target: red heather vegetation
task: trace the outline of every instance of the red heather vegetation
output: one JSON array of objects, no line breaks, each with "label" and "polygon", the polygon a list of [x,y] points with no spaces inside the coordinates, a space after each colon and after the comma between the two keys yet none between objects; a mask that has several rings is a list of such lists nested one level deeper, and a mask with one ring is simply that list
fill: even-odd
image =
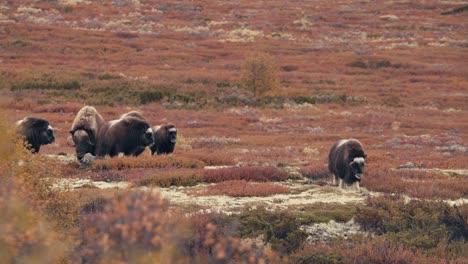
[{"label": "red heather vegetation", "polygon": [[104,205],[101,211],[84,216],[80,224],[80,235],[82,242],[75,255],[76,260],[82,262],[149,262],[186,263],[222,263],[233,260],[244,263],[263,263],[276,258],[275,253],[251,245],[234,236],[225,236],[217,230],[217,226],[209,221],[207,217],[195,216],[192,224],[190,218],[186,217],[178,210],[169,208],[167,204],[157,196],[135,192],[117,196]]},{"label": "red heather vegetation", "polygon": [[139,157],[123,157],[107,159],[102,159],[98,160],[93,164],[93,168],[99,170],[104,170],[115,169],[119,170],[137,168],[202,168],[205,164],[198,160],[176,156],[160,156],[156,158],[149,156],[143,155]]},{"label": "red heather vegetation", "polygon": [[219,169],[205,170],[203,174],[203,180],[210,183],[216,183],[225,181],[236,180],[255,181],[260,182],[279,181],[283,181],[289,178],[285,172],[273,167],[234,167],[232,168],[225,168]]},{"label": "red heather vegetation", "polygon": [[251,196],[262,197],[278,194],[288,193],[289,189],[285,186],[280,185],[271,183],[254,183],[243,180],[231,180],[211,185],[207,187],[206,191],[202,191],[199,195],[203,196],[216,195],[225,195],[235,197],[247,197]]},{"label": "red heather vegetation", "polygon": [[131,176],[127,178],[133,182],[138,186],[156,186],[160,187],[181,186],[193,186],[202,181],[202,177],[203,173],[201,170],[185,169],[180,169],[176,170],[160,171],[146,172],[142,171],[139,173],[132,174],[136,176]]},{"label": "red heather vegetation", "polygon": [[[175,263],[280,262],[271,252],[246,245],[237,233],[236,225],[220,216],[202,214],[187,216],[156,198],[131,196],[132,190],[106,190],[83,188],[69,192],[53,188],[52,180],[63,177],[111,181],[132,181],[136,186],[145,185],[165,187],[176,185],[190,186],[199,182],[219,183],[222,187],[232,181],[251,186],[289,179],[280,167],[300,167],[300,173],[317,185],[328,181],[326,166],[329,147],[340,138],[357,138],[362,142],[369,159],[361,185],[369,190],[431,200],[467,198],[468,186],[466,179],[468,144],[467,66],[466,5],[455,1],[327,1],[323,0],[288,3],[273,1],[166,1],[42,1],[2,1],[0,10],[0,106],[6,114],[0,118],[0,210],[0,258],[6,262],[79,262],[85,258],[107,262],[158,262],[162,255]],[[262,240],[289,246],[291,263],[467,263],[466,225],[467,205],[449,206],[444,203],[404,202],[385,195],[380,202],[367,202],[359,212],[359,223],[373,232],[373,236],[304,246],[306,236],[293,210],[288,218],[273,211],[262,223],[266,229]],[[131,110],[141,111],[152,125],[170,122],[177,124],[180,139],[172,156],[121,158],[97,161],[92,168],[78,169],[73,150],[66,142],[75,113],[85,104],[95,106],[107,121]],[[30,115],[47,118],[55,129],[56,143],[42,147],[40,155],[31,155],[15,144],[12,123]],[[168,240],[168,245],[154,244],[145,237],[139,242],[132,239],[147,231],[148,219],[162,228],[147,233]],[[262,212],[249,217],[247,228],[257,231]],[[349,219],[353,211],[337,208],[335,219]],[[201,172],[203,166],[233,165],[237,167]],[[313,204],[302,213],[321,216]],[[421,169],[395,169],[408,162]],[[171,220],[180,221],[184,235],[169,229],[180,227]],[[181,246],[184,250],[175,257],[173,248]],[[441,173],[433,168],[450,170]],[[113,196],[122,192],[130,196]]]},{"label": "red heather vegetation", "polygon": [[377,168],[371,164],[366,170],[366,175],[362,181],[362,185],[370,190],[387,193],[396,193],[408,195],[412,197],[434,199],[434,198],[449,199],[455,199],[468,196],[468,187],[467,189],[468,180],[465,176],[459,175],[452,176],[441,172],[431,171],[425,171],[410,169],[387,169]]}]

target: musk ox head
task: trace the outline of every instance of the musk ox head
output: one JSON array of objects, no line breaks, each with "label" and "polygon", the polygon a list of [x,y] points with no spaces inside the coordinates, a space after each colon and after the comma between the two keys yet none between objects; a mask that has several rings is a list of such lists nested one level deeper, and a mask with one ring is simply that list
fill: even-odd
[{"label": "musk ox head", "polygon": [[352,172],[356,179],[361,180],[362,177],[364,172],[364,168],[366,165],[365,161],[365,157],[357,157],[353,159],[353,161],[348,165],[350,165]]},{"label": "musk ox head", "polygon": [[79,129],[81,130],[71,131],[70,132],[73,142],[73,146],[75,147],[78,160],[81,160],[86,153],[90,153],[94,154],[95,152],[96,140],[93,132],[89,130]]},{"label": "musk ox head", "polygon": [[166,125],[157,126],[153,127],[153,130],[155,138],[155,143],[151,148],[151,152],[153,156],[156,152],[158,155],[163,154],[170,154],[174,151],[175,145],[177,141],[177,127],[173,124],[164,124]]},{"label": "musk ox head", "polygon": [[167,136],[167,140],[173,144],[176,144],[177,140],[177,130],[175,126],[175,125],[170,124],[170,125],[165,126],[166,136]]},{"label": "musk ox head", "polygon": [[39,118],[31,117],[27,117],[21,120],[16,123],[18,131],[18,134],[22,136],[30,146],[35,153],[39,152],[41,145],[44,145],[52,143],[55,141],[55,137],[54,130],[47,120]]},{"label": "musk ox head", "polygon": [[123,119],[125,123],[130,129],[129,131],[132,131],[133,135],[135,138],[138,145],[146,147],[146,146],[150,146],[154,144],[154,135],[152,130],[149,125],[145,120],[138,118],[130,116],[128,116]]}]

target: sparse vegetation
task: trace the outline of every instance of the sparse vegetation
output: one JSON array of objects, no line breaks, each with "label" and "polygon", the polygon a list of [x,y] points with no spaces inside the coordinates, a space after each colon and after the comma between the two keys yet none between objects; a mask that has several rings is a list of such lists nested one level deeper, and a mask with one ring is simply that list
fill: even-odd
[{"label": "sparse vegetation", "polygon": [[226,195],[234,197],[241,197],[250,196],[263,197],[278,194],[288,193],[289,189],[285,186],[269,183],[256,183],[248,182],[244,180],[230,180],[218,183],[214,185],[208,186],[206,191],[200,193],[199,195]]},{"label": "sparse vegetation", "polygon": [[172,156],[163,156],[156,158],[149,156],[145,157],[141,156],[142,157],[125,157],[106,159],[98,160],[93,164],[93,168],[97,170],[105,170],[114,169],[118,170],[136,168],[200,168],[204,167],[204,163],[198,160],[187,158]]},{"label": "sparse vegetation", "polygon": [[[215,1],[211,4],[161,1],[24,1],[2,1],[0,5],[0,130],[0,257],[4,262],[47,263],[104,262],[247,263],[468,263],[466,235],[468,185],[466,75],[466,6],[455,1],[354,1],[301,1],[299,14],[296,4],[285,5],[277,1],[243,1],[232,3]],[[152,125],[174,122],[181,133],[172,156],[142,156],[99,160],[89,166],[79,165],[66,141],[75,114],[84,105],[95,105],[106,120],[112,120],[130,110],[140,110]],[[326,157],[332,144],[341,138],[356,138],[363,142],[368,157],[360,194],[330,186]],[[48,119],[55,130],[56,142],[42,148],[38,155],[29,154],[15,135],[13,123],[30,115]],[[344,232],[343,237],[331,236],[336,225],[345,228],[361,225],[367,233]],[[197,196],[201,194],[227,194],[231,196]],[[167,201],[156,194],[159,189]]]},{"label": "sparse vegetation", "polygon": [[240,233],[242,237],[253,237],[264,236],[264,240],[272,245],[272,249],[282,252],[283,254],[290,253],[300,248],[304,242],[307,236],[304,231],[300,230],[300,221],[292,215],[290,215],[285,212],[273,213],[275,212],[270,212],[263,208],[252,210],[243,212],[240,216]]},{"label": "sparse vegetation", "polygon": [[272,167],[242,167],[238,168],[226,168],[209,170],[205,170],[203,176],[204,181],[214,183],[233,180],[241,180],[262,182],[275,181],[282,181],[288,179],[288,174],[276,168]]}]

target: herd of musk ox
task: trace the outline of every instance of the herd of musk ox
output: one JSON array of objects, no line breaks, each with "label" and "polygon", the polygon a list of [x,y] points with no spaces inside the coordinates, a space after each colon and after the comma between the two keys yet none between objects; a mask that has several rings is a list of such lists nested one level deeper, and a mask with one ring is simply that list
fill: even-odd
[{"label": "herd of musk ox", "polygon": [[[69,145],[75,147],[77,159],[83,163],[88,163],[97,158],[102,158],[108,156],[112,157],[120,155],[129,156],[138,156],[149,146],[152,155],[169,154],[173,152],[177,139],[177,128],[172,124],[167,124],[151,127],[142,114],[136,111],[132,111],[122,115],[117,119],[106,122],[93,106],[84,106],[76,115],[70,131]],[[328,168],[332,176],[332,184],[336,185],[337,180],[339,188],[344,188],[343,183],[350,185],[355,185],[357,190],[361,191],[359,185],[366,164],[365,160],[367,156],[364,151],[361,143],[355,139],[343,139],[332,145],[328,158]],[[41,145],[53,143],[55,139],[54,130],[47,120],[34,117],[26,117],[16,123],[18,134],[23,137],[30,150],[35,153],[39,152]]]}]

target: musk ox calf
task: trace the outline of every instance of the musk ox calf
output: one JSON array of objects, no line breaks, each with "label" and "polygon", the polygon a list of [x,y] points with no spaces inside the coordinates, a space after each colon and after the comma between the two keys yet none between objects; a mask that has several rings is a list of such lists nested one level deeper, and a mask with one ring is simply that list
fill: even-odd
[{"label": "musk ox calf", "polygon": [[96,147],[98,134],[101,128],[104,126],[105,122],[101,115],[97,111],[94,107],[90,106],[83,106],[77,114],[75,118],[71,128],[70,133],[73,143],[69,145],[75,146],[77,159],[81,161],[85,154],[89,153],[96,156]]},{"label": "musk ox calf", "polygon": [[166,124],[159,126],[154,126],[152,129],[155,138],[154,145],[150,147],[152,156],[157,152],[157,155],[166,154],[171,154],[174,150],[177,139],[177,130],[174,124]]},{"label": "musk ox calf", "polygon": [[107,155],[113,157],[122,153],[127,156],[138,156],[144,151],[146,147],[152,145],[154,142],[154,135],[148,123],[144,119],[131,115],[123,114],[120,119],[109,121],[103,126],[99,132],[96,150],[97,156],[103,157]]},{"label": "musk ox calf", "polygon": [[335,180],[338,179],[340,188],[343,188],[343,181],[347,184],[351,184],[356,183],[357,190],[360,191],[359,183],[363,175],[364,167],[366,165],[365,160],[367,156],[364,152],[362,145],[358,140],[354,139],[341,140],[335,143],[332,147],[329,154],[329,163],[328,165],[329,171],[333,174],[332,177],[333,184],[335,184]]},{"label": "musk ox calf", "polygon": [[39,118],[33,117],[27,117],[23,119],[16,122],[17,129],[17,133],[25,139],[33,153],[38,153],[42,145],[50,144],[55,141],[54,129],[51,126],[47,120]]}]

